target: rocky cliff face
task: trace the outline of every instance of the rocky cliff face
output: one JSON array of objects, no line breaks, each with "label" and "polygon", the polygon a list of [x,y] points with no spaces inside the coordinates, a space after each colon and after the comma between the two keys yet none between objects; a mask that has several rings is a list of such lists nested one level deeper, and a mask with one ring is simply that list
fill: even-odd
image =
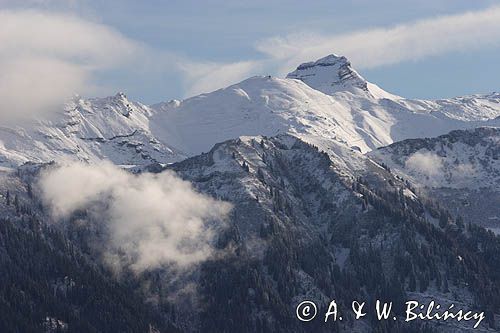
[{"label": "rocky cliff face", "polygon": [[339,91],[358,89],[368,93],[368,82],[351,67],[351,63],[345,57],[332,54],[316,61],[304,63],[298,66],[296,70],[288,74],[286,78],[300,80],[317,90],[329,95]]}]

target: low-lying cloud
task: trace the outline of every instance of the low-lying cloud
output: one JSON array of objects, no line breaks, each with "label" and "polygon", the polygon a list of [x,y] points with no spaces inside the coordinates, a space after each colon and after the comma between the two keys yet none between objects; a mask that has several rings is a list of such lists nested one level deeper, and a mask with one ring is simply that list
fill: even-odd
[{"label": "low-lying cloud", "polygon": [[168,171],[157,174],[145,174],[133,175],[107,162],[94,165],[75,162],[50,169],[43,173],[39,182],[39,187],[44,201],[51,209],[55,219],[66,219],[77,210],[88,209],[98,213],[99,223],[105,223],[109,234],[109,242],[103,246],[105,250],[104,257],[106,261],[117,269],[128,267],[137,273],[167,264],[172,264],[181,269],[200,262],[211,256],[213,249],[211,245],[216,231],[224,226],[224,221],[231,208],[230,204],[216,200],[195,191],[189,183],[180,179],[172,172]]},{"label": "low-lying cloud", "polygon": [[407,159],[405,164],[406,168],[416,173],[432,178],[437,177],[442,175],[443,169],[443,162],[441,158],[437,155],[431,152],[426,151],[420,152],[420,151],[413,154]]}]

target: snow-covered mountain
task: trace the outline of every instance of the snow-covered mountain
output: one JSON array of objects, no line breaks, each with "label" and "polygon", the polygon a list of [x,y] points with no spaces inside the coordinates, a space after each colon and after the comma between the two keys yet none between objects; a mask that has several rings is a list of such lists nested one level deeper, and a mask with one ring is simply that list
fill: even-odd
[{"label": "snow-covered mountain", "polygon": [[0,166],[14,166],[29,161],[41,162],[68,157],[86,160],[108,159],[119,165],[147,165],[155,162],[169,163],[207,151],[216,143],[244,135],[272,135],[288,133],[320,146],[334,155],[339,154],[337,146],[365,152],[405,139],[437,136],[453,130],[486,126],[500,126],[500,94],[477,95],[434,101],[412,100],[393,95],[368,82],[353,69],[345,57],[330,55],[317,61],[301,65],[284,79],[265,76],[253,77],[226,88],[180,101],[175,100],[150,106],[127,100],[124,94],[103,98],[85,99],[77,97],[65,105],[63,110],[52,115],[50,119],[39,120],[23,126],[0,126]]},{"label": "snow-covered mountain", "polygon": [[346,58],[331,55],[312,63],[302,64],[284,79],[271,77],[254,77],[229,87],[178,102],[162,103],[152,107],[164,112],[156,113],[159,119],[153,124],[163,126],[162,139],[190,155],[207,151],[213,143],[243,135],[273,135],[286,132],[310,141],[319,138],[338,142],[365,152],[406,138],[431,137],[446,133],[454,129],[470,128],[485,125],[500,126],[500,94],[480,95],[433,101],[405,99],[391,94],[368,82],[352,69]]}]

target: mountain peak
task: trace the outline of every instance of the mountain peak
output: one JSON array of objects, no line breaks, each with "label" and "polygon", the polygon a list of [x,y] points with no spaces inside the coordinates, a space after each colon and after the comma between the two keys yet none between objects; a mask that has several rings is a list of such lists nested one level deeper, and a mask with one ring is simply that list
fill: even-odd
[{"label": "mountain peak", "polygon": [[296,70],[288,74],[287,78],[300,80],[315,89],[327,94],[332,94],[339,91],[347,91],[360,90],[368,92],[368,82],[350,66],[352,65],[346,57],[333,54],[327,56],[312,62],[304,63],[298,66]]},{"label": "mountain peak", "polygon": [[302,69],[303,67],[318,66],[327,66],[334,65],[339,63],[341,64],[345,64],[349,66],[351,65],[347,58],[345,56],[341,56],[333,53],[326,56],[315,61],[311,62],[304,63],[298,66],[298,69]]}]

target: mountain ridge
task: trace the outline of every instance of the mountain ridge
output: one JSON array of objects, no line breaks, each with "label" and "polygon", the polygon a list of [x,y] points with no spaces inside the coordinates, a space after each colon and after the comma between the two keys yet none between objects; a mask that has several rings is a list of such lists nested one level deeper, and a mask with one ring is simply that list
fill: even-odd
[{"label": "mountain ridge", "polygon": [[[404,322],[404,300],[411,299],[426,303],[434,299],[444,307],[452,303],[458,308],[486,311],[486,319],[479,330],[488,331],[487,325],[495,327],[495,315],[499,310],[500,280],[496,263],[500,247],[500,241],[472,224],[466,228],[448,212],[431,201],[426,201],[404,180],[396,176],[385,166],[376,164],[370,157],[348,149],[344,153],[356,156],[364,173],[356,177],[342,174],[343,167],[319,147],[284,132],[275,137],[247,136],[218,143],[207,152],[157,169],[150,172],[174,171],[178,176],[191,183],[198,192],[229,203],[233,206],[227,227],[219,232],[214,245],[221,255],[210,258],[180,277],[167,266],[127,277],[127,283],[136,288],[153,304],[159,315],[181,331],[302,332],[331,332],[332,328],[341,331],[370,332],[374,330],[465,332],[470,330],[471,322]],[[305,299],[314,301],[322,313],[332,298],[337,300],[341,308],[348,308],[353,299],[366,300],[370,308],[376,298],[393,300],[397,321],[379,322],[371,312],[364,320],[357,320],[346,310],[344,322],[328,323],[318,320],[305,324],[296,319],[295,306]],[[39,203],[36,191],[30,191],[30,185],[37,175],[25,167],[18,172],[5,175],[13,201],[1,196],[0,203],[13,218],[5,223],[27,222],[34,213],[45,217],[48,223],[53,222]],[[106,239],[105,230],[93,227],[101,225],[103,217],[92,213],[93,209],[77,211],[60,228],[67,231],[62,244],[75,244],[98,263],[102,265],[100,247],[92,246],[97,240]],[[54,317],[64,322],[69,318],[64,312]],[[101,300],[101,295],[94,295],[93,299]]]},{"label": "mountain ridge", "polygon": [[0,166],[13,167],[26,162],[46,162],[63,158],[75,158],[87,161],[107,159],[118,165],[145,165],[153,163],[172,163],[208,150],[216,143],[244,135],[272,135],[289,133],[310,142],[325,141],[364,153],[400,140],[441,135],[452,130],[488,126],[500,127],[500,94],[473,95],[432,101],[407,99],[393,95],[370,83],[355,71],[345,57],[330,55],[316,61],[303,64],[283,79],[269,76],[255,76],[225,88],[179,101],[175,100],[148,106],[130,100],[122,93],[107,97],[87,99],[76,97],[48,118],[34,121],[20,126],[0,128]]}]

